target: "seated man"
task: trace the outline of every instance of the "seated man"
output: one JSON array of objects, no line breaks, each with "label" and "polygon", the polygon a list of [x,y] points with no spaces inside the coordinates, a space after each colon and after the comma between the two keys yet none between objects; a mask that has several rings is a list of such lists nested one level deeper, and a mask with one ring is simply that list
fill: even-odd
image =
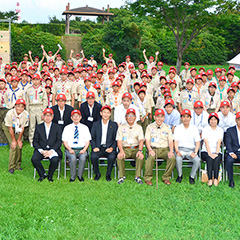
[{"label": "seated man", "polygon": [[168,99],[165,101],[164,110],[165,114],[164,123],[170,126],[173,134],[174,132],[175,127],[179,125],[180,123],[180,114],[175,108],[174,100],[172,99]]},{"label": "seated man", "polygon": [[111,114],[111,107],[107,105],[106,105],[104,106],[103,106],[100,113],[102,117],[102,119],[94,123],[91,132],[92,139],[91,142],[92,149],[91,156],[92,163],[95,176],[94,180],[98,181],[100,179],[101,175],[99,169],[99,163],[98,161],[100,157],[106,157],[108,161],[108,165],[107,169],[106,178],[107,181],[111,181],[111,172],[116,159],[116,148],[117,144],[116,139],[116,135],[118,127],[117,123],[114,122],[110,120]]},{"label": "seated man", "polygon": [[194,178],[195,178],[197,170],[198,170],[200,162],[200,158],[197,154],[200,146],[200,136],[197,127],[191,124],[190,125],[191,115],[191,111],[187,109],[186,109],[181,112],[181,119],[183,123],[179,125],[175,128],[174,137],[175,142],[176,160],[176,167],[178,172],[178,176],[176,180],[176,182],[181,183],[182,179],[182,161],[184,158],[188,158],[193,164],[192,165],[192,170],[189,179],[190,184],[194,184],[195,182]]},{"label": "seated man", "polygon": [[116,138],[119,151],[117,158],[117,162],[119,170],[120,177],[118,181],[118,185],[124,182],[125,178],[125,159],[127,158],[131,158],[135,159],[136,163],[136,168],[135,181],[139,184],[143,184],[143,183],[140,177],[143,164],[144,160],[144,156],[142,152],[144,139],[143,130],[141,126],[136,123],[136,114],[135,109],[131,108],[129,108],[126,112],[125,119],[126,117],[126,123],[119,126]]},{"label": "seated man", "polygon": [[84,170],[86,162],[87,156],[87,151],[91,138],[91,136],[88,127],[85,125],[80,123],[81,117],[81,112],[78,110],[73,110],[71,113],[71,118],[73,122],[73,123],[68,125],[64,128],[62,136],[62,140],[66,150],[66,156],[68,159],[70,163],[70,171],[71,175],[70,182],[76,181],[75,180],[76,176],[77,158],[79,159],[78,174],[78,178],[80,182],[84,181],[84,178],[82,177]]},{"label": "seated man", "polygon": [[[43,181],[47,177],[50,182],[54,182],[52,178],[60,160],[62,159],[62,154],[61,147],[62,143],[61,138],[62,131],[59,125],[52,122],[53,118],[53,110],[47,107],[43,112],[43,118],[44,122],[36,126],[34,135],[33,140],[33,146],[35,149],[31,160],[33,165],[36,169],[40,177],[37,181]],[[49,158],[50,162],[48,176],[46,174],[43,166],[41,162],[45,158]]]},{"label": "seated man", "polygon": [[151,181],[153,176],[152,171],[154,165],[155,157],[163,159],[167,161],[166,170],[162,177],[162,181],[167,185],[171,185],[170,181],[172,171],[174,168],[176,163],[174,154],[173,149],[173,140],[172,131],[170,130],[168,125],[164,123],[165,113],[161,108],[155,111],[154,121],[156,122],[150,124],[147,128],[145,137],[146,141],[146,146],[148,150],[149,155],[145,163],[145,172],[144,179],[147,185],[153,186]]},{"label": "seated man", "polygon": [[58,94],[56,99],[57,101],[57,105],[54,106],[50,109],[52,109],[54,114],[52,122],[57,124],[62,127],[60,128],[63,130],[64,127],[69,124],[72,123],[71,114],[72,111],[74,110],[72,106],[66,104],[66,96],[63,94]]},{"label": "seated man", "polygon": [[240,112],[237,112],[236,117],[236,126],[231,127],[227,129],[225,141],[226,143],[227,156],[226,161],[226,167],[228,175],[229,181],[229,187],[234,188],[235,184],[234,185],[233,174],[233,163],[240,162],[240,137],[239,139],[240,133]]}]

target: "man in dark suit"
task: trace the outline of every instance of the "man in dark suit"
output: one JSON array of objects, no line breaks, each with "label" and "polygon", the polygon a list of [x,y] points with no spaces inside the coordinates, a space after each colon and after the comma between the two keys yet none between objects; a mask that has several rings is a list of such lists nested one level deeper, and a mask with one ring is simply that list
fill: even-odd
[{"label": "man in dark suit", "polygon": [[102,118],[101,117],[100,113],[102,105],[98,103],[95,100],[95,95],[93,92],[89,91],[86,95],[86,102],[82,103],[80,107],[80,111],[82,115],[81,123],[87,125],[90,131],[91,131],[92,126],[94,122],[95,122]]},{"label": "man in dark suit", "polygon": [[[35,131],[33,139],[33,146],[35,149],[31,160],[33,165],[36,169],[40,177],[37,181],[43,181],[47,177],[50,182],[54,182],[53,181],[52,177],[57,167],[59,162],[62,158],[61,146],[62,144],[61,136],[62,132],[60,126],[52,122],[53,116],[53,110],[49,108],[44,110],[43,115],[44,123],[37,125]],[[48,176],[46,174],[43,165],[40,161],[45,158],[49,158],[50,162]]]},{"label": "man in dark suit", "polygon": [[74,110],[72,106],[66,104],[66,96],[63,94],[58,94],[56,99],[57,101],[57,105],[53,106],[52,109],[54,114],[53,119],[53,123],[55,123],[62,127],[61,128],[63,131],[63,128],[67,125],[72,123],[71,114],[72,111]]},{"label": "man in dark suit", "polygon": [[113,165],[116,160],[116,145],[117,147],[116,136],[118,127],[117,123],[110,120],[109,121],[111,114],[111,110],[110,106],[106,105],[101,108],[101,112],[100,113],[102,117],[102,119],[94,123],[93,124],[91,132],[92,139],[91,142],[92,149],[91,158],[93,166],[94,174],[96,175],[94,179],[97,181],[100,179],[101,175],[99,169],[99,163],[98,161],[100,157],[107,157],[108,161],[108,165],[107,169],[106,178],[107,181],[111,181],[111,173],[113,166]]},{"label": "man in dark suit", "polygon": [[233,179],[233,163],[236,162],[240,162],[240,113],[239,111],[236,115],[236,126],[231,127],[227,129],[225,140],[226,147],[227,153],[226,162],[226,166],[228,174],[229,182],[229,187],[234,188],[235,185]]}]

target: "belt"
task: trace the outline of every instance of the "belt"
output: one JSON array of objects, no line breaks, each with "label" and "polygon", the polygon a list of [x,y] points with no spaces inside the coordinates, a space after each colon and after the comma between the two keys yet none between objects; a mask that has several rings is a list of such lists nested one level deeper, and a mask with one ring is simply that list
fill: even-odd
[{"label": "belt", "polygon": [[128,146],[126,147],[123,148],[133,149],[136,149],[140,146]]},{"label": "belt", "polygon": [[106,144],[102,144],[102,145],[99,146],[101,147],[106,148],[107,145]]}]

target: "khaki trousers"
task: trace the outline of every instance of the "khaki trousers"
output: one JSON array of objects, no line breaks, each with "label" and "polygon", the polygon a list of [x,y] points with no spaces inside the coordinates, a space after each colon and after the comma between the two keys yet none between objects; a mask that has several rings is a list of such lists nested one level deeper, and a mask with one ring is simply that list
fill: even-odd
[{"label": "khaki trousers", "polygon": [[[13,169],[19,169],[21,167],[22,157],[22,148],[21,150],[17,144],[16,148],[13,150],[11,147],[12,140],[10,135],[9,128],[5,126],[4,121],[2,124],[2,127],[6,136],[8,140],[10,149],[9,150],[9,163],[8,170]],[[19,134],[15,134],[15,139],[17,140],[19,136]],[[14,131],[16,130],[14,129],[13,129]]]},{"label": "khaki trousers", "polygon": [[138,153],[138,148],[133,149],[124,147],[123,149],[125,154],[126,155],[124,159],[118,159],[117,157],[117,163],[119,171],[119,177],[121,178],[125,176],[125,159],[126,159],[130,158],[135,159],[136,165],[136,176],[139,177],[141,176],[141,170],[143,166],[144,161],[142,158],[142,160],[136,157],[137,151]]},{"label": "khaki trousers", "polygon": [[[169,159],[168,156],[169,148],[156,148],[158,149],[153,149],[156,155],[157,154],[157,159],[163,159],[167,162],[165,171],[162,177],[162,180],[169,180],[171,179],[171,175],[176,163],[176,161],[175,157],[173,157]],[[153,173],[152,169],[153,169],[156,157],[156,156],[150,156],[150,154],[145,162],[145,169],[144,180],[147,181],[151,181],[153,177]]]}]

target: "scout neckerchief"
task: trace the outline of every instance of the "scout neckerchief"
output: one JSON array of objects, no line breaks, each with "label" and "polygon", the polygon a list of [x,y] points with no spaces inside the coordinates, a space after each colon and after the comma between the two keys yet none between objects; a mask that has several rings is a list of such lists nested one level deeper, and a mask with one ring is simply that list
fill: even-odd
[{"label": "scout neckerchief", "polygon": [[20,82],[21,86],[22,86],[22,90],[25,90],[23,89],[27,86],[28,82],[25,83],[27,84],[23,84],[21,80]]},{"label": "scout neckerchief", "polygon": [[32,86],[35,90],[35,98],[36,102],[38,98],[38,89],[40,86],[40,85],[36,87],[33,85]]},{"label": "scout neckerchief", "polygon": [[[195,122],[195,118],[196,114],[194,110],[193,112],[193,119],[194,125],[196,125]],[[202,126],[203,115],[203,111],[201,114],[201,117],[200,126]],[[198,126],[198,125],[197,124],[197,126]]]},{"label": "scout neckerchief", "polygon": [[19,134],[21,132],[20,129],[20,119],[23,115],[24,111],[18,115],[15,108],[12,110],[14,110],[14,114],[16,117],[15,132],[15,133]]},{"label": "scout neckerchief", "polygon": [[0,90],[1,98],[1,106],[3,109],[4,101],[4,95],[7,89],[8,88],[4,88],[6,89]]},{"label": "scout neckerchief", "polygon": [[231,100],[229,97],[229,95],[227,98],[230,103],[230,111],[233,112],[233,102],[234,98]]},{"label": "scout neckerchief", "polygon": [[213,95],[210,94],[210,91],[209,94],[211,98],[209,107],[214,104],[214,101],[215,91]]},{"label": "scout neckerchief", "polygon": [[186,90],[189,96],[188,100],[189,102],[192,101],[192,97],[191,92],[192,94],[193,90],[189,91],[187,88]]},{"label": "scout neckerchief", "polygon": [[170,89],[172,96],[176,93],[177,89],[177,87],[173,92],[172,89]]},{"label": "scout neckerchief", "polygon": [[51,103],[50,105],[51,101],[51,97],[50,99],[51,95],[51,93],[47,94],[48,103],[48,107],[50,107]]},{"label": "scout neckerchief", "polygon": [[200,94],[201,89],[203,85],[202,84],[199,88],[197,84],[195,84],[196,89],[197,87],[198,94]]},{"label": "scout neckerchief", "polygon": [[144,105],[146,102],[147,101],[145,97],[143,103],[138,96],[138,99],[137,99],[140,110],[142,114],[143,117],[144,115],[145,117],[146,113]]},{"label": "scout neckerchief", "polygon": [[223,96],[223,92],[225,89],[225,85],[221,91],[219,84],[218,86],[218,90],[220,91],[220,100],[222,100]]},{"label": "scout neckerchief", "polygon": [[85,84],[85,87],[84,87],[87,92],[88,92],[90,88],[88,89]]},{"label": "scout neckerchief", "polygon": [[19,87],[15,90],[13,90],[11,84],[10,87],[9,85],[10,89],[12,92],[11,102],[13,102],[13,96],[15,101],[17,100],[16,93],[19,89],[20,91]]}]

